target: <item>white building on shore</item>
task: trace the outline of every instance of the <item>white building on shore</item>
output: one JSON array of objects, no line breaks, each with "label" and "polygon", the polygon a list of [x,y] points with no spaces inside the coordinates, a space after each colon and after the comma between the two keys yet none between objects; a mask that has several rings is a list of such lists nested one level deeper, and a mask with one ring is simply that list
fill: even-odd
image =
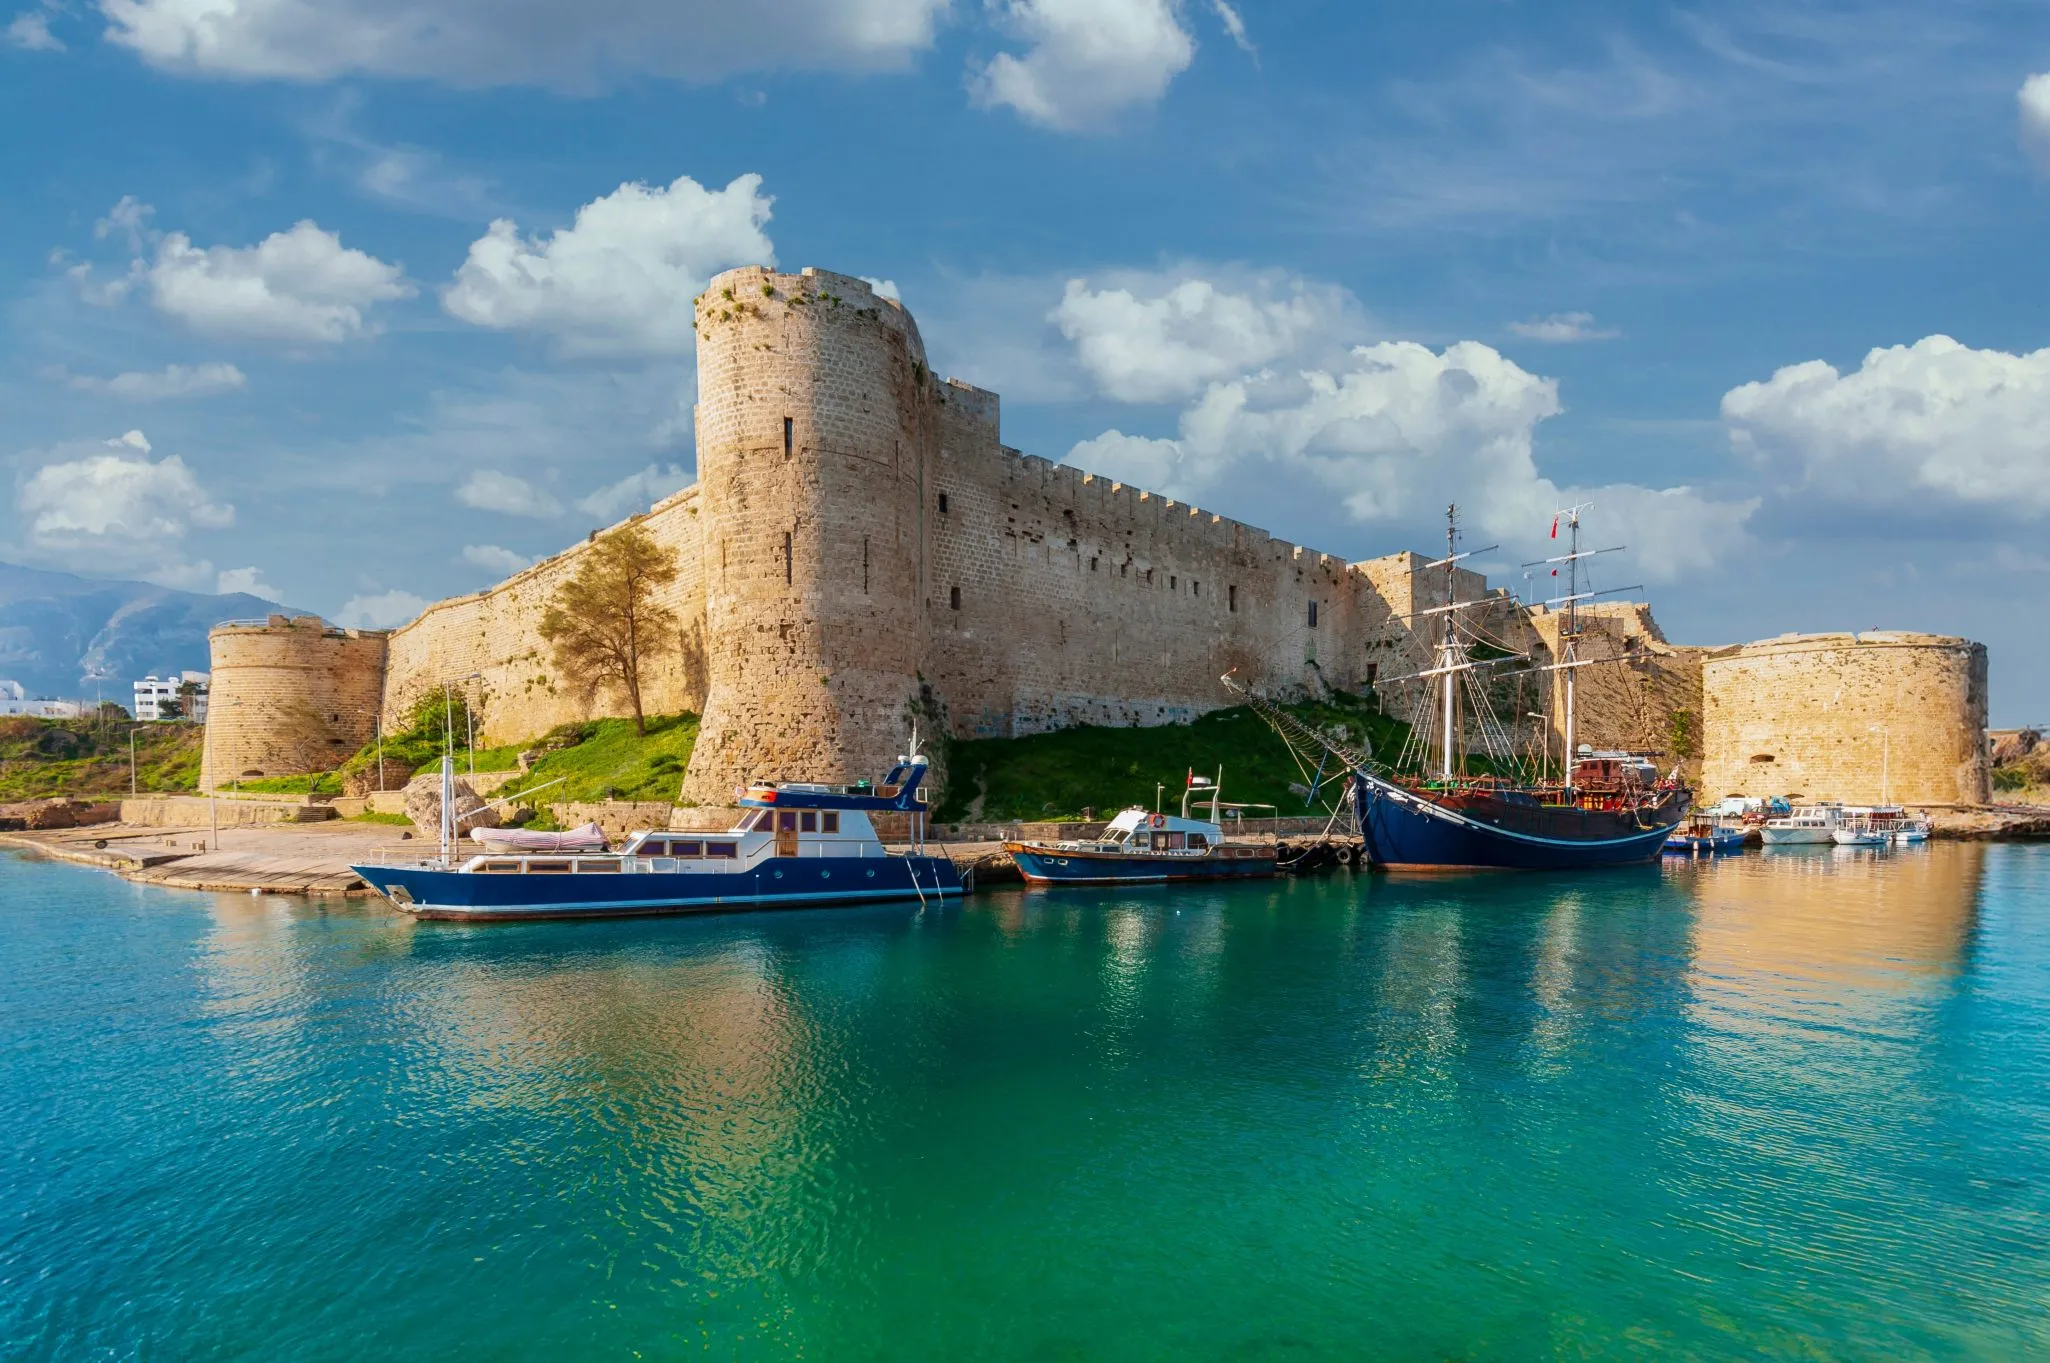
[{"label": "white building on shore", "polygon": [[134,701],[132,712],[136,720],[150,722],[173,718],[184,719],[204,723],[207,714],[210,673],[187,670],[162,677],[153,674],[133,683]]}]

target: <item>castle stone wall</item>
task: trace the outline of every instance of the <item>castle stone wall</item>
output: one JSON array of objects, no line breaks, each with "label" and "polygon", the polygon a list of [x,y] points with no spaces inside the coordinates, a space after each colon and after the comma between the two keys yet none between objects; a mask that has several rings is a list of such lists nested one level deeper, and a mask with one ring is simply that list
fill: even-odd
[{"label": "castle stone wall", "polygon": [[[594,541],[588,539],[483,592],[439,602],[390,636],[389,679],[383,694],[384,723],[389,733],[404,729],[415,702],[449,682],[469,698],[481,727],[479,744],[494,745],[527,741],[561,724],[627,712],[623,695],[581,692],[562,679],[538,630],[550,598],[577,570]],[[648,513],[620,524],[638,523],[675,555],[679,576],[657,599],[678,616],[675,636],[656,641],[643,680],[643,704],[650,714],[701,709],[705,692],[703,549],[696,488],[688,488],[664,500]]]},{"label": "castle stone wall", "polygon": [[1796,794],[1805,799],[1945,805],[1984,803],[1988,797],[1989,770],[1984,735],[1987,712],[1987,658],[1984,646],[1964,639],[1912,633],[1872,632],[1861,634],[1792,635],[1710,652],[1703,663],[1705,749],[1703,796],[1709,800],[1732,794]]},{"label": "castle stone wall", "polygon": [[273,615],[264,622],[230,622],[210,630],[211,690],[202,756],[201,789],[208,790],[245,778],[302,774],[333,769],[374,737],[384,682],[388,642],[384,632],[336,629],[316,617]]}]

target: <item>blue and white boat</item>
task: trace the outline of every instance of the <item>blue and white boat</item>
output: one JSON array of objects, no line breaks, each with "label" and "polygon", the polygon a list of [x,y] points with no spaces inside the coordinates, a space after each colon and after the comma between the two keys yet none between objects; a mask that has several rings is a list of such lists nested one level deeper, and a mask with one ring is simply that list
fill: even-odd
[{"label": "blue and white boat", "polygon": [[1665,852],[1669,855],[1710,855],[1742,852],[1750,832],[1740,824],[1730,824],[1713,811],[1692,813],[1676,827],[1665,841]]},{"label": "blue and white boat", "polygon": [[[1189,775],[1179,816],[1133,807],[1118,813],[1095,840],[1011,841],[1003,845],[1029,883],[1094,885],[1272,877],[1276,873],[1277,849],[1273,844],[1230,842],[1220,820],[1222,812],[1269,806],[1229,805],[1221,801],[1222,769],[1215,780]],[[1201,790],[1209,793],[1210,819],[1190,817],[1190,799]]]},{"label": "blue and white boat", "polygon": [[[446,831],[440,860],[410,865],[364,865],[351,868],[394,906],[417,917],[476,921],[602,917],[845,905],[895,900],[941,901],[965,893],[964,879],[949,858],[923,852],[925,758],[901,758],[880,787],[783,782],[754,784],[738,801],[746,812],[725,832],[650,831],[633,834],[619,851],[600,852],[484,852],[455,864]],[[909,814],[913,848],[904,854],[887,851],[875,829],[872,815]]]}]

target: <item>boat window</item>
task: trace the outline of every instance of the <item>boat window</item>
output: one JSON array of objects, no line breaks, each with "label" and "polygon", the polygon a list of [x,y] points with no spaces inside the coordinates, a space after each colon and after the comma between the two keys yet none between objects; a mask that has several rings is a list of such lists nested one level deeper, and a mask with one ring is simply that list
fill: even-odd
[{"label": "boat window", "polygon": [[575,868],[577,873],[615,873],[621,871],[621,863],[613,860],[599,861],[588,861],[578,860]]},{"label": "boat window", "polygon": [[702,843],[694,841],[686,841],[671,843],[672,855],[679,857],[689,857],[694,858],[702,855]]},{"label": "boat window", "polygon": [[704,855],[709,858],[735,858],[737,854],[737,845],[730,842],[710,842],[705,845]]},{"label": "boat window", "polygon": [[645,839],[637,849],[637,854],[643,856],[667,856],[669,844],[666,839]]},{"label": "boat window", "polygon": [[837,812],[828,811],[821,815],[823,832],[837,834],[839,830],[839,816]]},{"label": "boat window", "polygon": [[779,811],[779,831],[797,831],[797,811]]},{"label": "boat window", "polygon": [[565,860],[537,860],[527,863],[527,870],[532,873],[568,873],[571,869],[571,864]]},{"label": "boat window", "polygon": [[818,832],[818,818],[816,812],[806,811],[801,815],[801,832]]},{"label": "boat window", "polygon": [[1198,833],[1192,833],[1187,836],[1187,846],[1192,849],[1205,850],[1210,846],[1206,835]]},{"label": "boat window", "polygon": [[492,873],[517,873],[520,869],[518,861],[487,861],[478,868],[481,872]]},{"label": "boat window", "polygon": [[1151,845],[1151,836],[1143,832],[1133,832],[1127,840],[1127,846],[1137,849],[1148,849]]},{"label": "boat window", "polygon": [[1185,835],[1180,832],[1168,832],[1157,836],[1163,850],[1175,850],[1182,849],[1185,845]]}]

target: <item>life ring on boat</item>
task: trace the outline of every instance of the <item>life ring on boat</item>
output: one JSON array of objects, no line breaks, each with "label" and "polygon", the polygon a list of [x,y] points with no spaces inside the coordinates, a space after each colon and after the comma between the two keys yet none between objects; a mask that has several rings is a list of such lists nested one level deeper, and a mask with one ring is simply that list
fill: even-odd
[{"label": "life ring on boat", "polygon": [[1166,820],[1166,816],[1160,813],[1153,813],[1148,820],[1150,827],[1157,829],[1165,827]]}]

